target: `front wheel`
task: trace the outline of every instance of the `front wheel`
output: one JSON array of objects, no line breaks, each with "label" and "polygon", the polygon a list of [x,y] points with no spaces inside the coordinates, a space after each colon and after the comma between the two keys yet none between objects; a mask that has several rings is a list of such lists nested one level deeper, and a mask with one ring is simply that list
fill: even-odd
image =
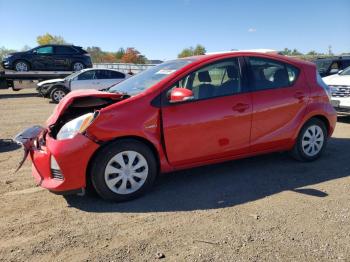
[{"label": "front wheel", "polygon": [[327,131],[325,124],[320,120],[315,118],[310,120],[304,125],[299,134],[297,140],[293,149],[291,153],[294,158],[300,161],[312,161],[320,157],[326,145],[328,136]]},{"label": "front wheel", "polygon": [[51,100],[55,103],[59,103],[65,96],[68,92],[65,88],[61,87],[55,87],[52,91],[50,95]]},{"label": "front wheel", "polygon": [[119,141],[113,142],[102,149],[97,155],[93,161],[90,172],[92,183],[96,191],[102,198],[119,202],[133,199],[145,193],[152,185],[157,175],[157,166],[155,157],[151,149],[141,142],[134,140],[128,139]]},{"label": "front wheel", "polygon": [[29,71],[30,68],[28,63],[24,61],[20,60],[20,61],[15,62],[14,67],[15,71],[21,72],[25,72]]}]

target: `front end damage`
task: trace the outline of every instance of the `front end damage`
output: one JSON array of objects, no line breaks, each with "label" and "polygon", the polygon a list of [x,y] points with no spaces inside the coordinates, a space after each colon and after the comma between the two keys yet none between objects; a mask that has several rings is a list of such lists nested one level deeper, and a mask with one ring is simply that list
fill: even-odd
[{"label": "front end damage", "polygon": [[100,146],[98,142],[90,138],[84,133],[78,133],[71,138],[61,140],[57,139],[57,134],[62,127],[68,122],[86,113],[93,113],[98,114],[99,110],[110,105],[125,99],[122,95],[103,92],[92,91],[69,94],[56,108],[54,112],[47,122],[47,127],[34,126],[25,130],[16,136],[14,140],[24,148],[24,155],[16,171],[20,168],[27,157],[29,156],[32,162],[32,174],[38,185],[56,193],[73,193],[81,192],[86,186],[86,175],[88,164],[93,154]]}]

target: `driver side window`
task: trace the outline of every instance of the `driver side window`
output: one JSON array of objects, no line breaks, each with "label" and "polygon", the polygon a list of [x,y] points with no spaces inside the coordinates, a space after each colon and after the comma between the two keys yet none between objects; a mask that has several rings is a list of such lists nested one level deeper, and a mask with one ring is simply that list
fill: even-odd
[{"label": "driver side window", "polygon": [[191,73],[176,83],[172,88],[185,88],[191,90],[193,93],[194,100],[198,100],[210,98],[214,97],[225,96],[234,94],[242,92],[242,81],[240,71],[239,63],[237,58],[214,63],[204,67]]},{"label": "driver side window", "polygon": [[39,54],[52,54],[53,52],[53,47],[51,46],[44,46],[46,47],[41,47],[36,49],[36,53]]}]

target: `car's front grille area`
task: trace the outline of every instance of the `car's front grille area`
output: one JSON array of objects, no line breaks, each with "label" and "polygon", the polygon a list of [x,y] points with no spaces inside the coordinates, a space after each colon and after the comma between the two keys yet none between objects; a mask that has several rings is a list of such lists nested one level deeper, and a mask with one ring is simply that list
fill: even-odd
[{"label": "car's front grille area", "polygon": [[335,86],[336,85],[330,85],[331,93],[332,97],[350,97],[350,86],[343,86],[339,85]]},{"label": "car's front grille area", "polygon": [[60,170],[55,169],[51,169],[52,177],[55,179],[62,180],[64,179],[63,175]]}]

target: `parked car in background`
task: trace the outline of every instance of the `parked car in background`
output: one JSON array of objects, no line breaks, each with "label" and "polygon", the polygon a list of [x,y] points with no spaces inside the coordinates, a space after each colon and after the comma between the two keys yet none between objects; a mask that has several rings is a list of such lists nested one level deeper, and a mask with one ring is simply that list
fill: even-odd
[{"label": "parked car in background", "polygon": [[338,113],[350,115],[350,66],[345,69],[338,72],[340,73],[329,76],[323,78],[323,81],[329,86],[331,91],[332,103]]},{"label": "parked car in background", "polygon": [[27,51],[11,53],[7,55],[3,58],[2,64],[3,68],[18,71],[42,70],[45,71],[55,70],[72,71],[77,71],[81,70],[85,68],[91,68],[92,64],[90,55],[81,47],[72,45],[44,45],[32,49]]},{"label": "parked car in background", "polygon": [[349,66],[350,66],[350,56],[338,56],[340,57],[326,58],[320,58],[314,61],[317,67],[318,72],[320,73],[321,77],[323,77],[331,75],[336,74],[340,71],[343,70]]},{"label": "parked car in background", "polygon": [[63,79],[53,79],[40,82],[37,85],[37,89],[38,93],[45,97],[51,98],[53,102],[58,103],[65,95],[71,91],[82,89],[91,89],[100,90],[108,88],[115,84],[119,83],[129,77],[130,75],[111,69],[84,69],[78,72],[72,74]]},{"label": "parked car in background", "polygon": [[48,120],[45,127],[34,126],[19,134],[15,139],[18,143],[22,144],[33,162],[32,174],[41,186],[57,193],[83,192],[88,185],[92,185],[100,196],[108,200],[123,201],[140,196],[151,187],[158,174],[198,166],[277,151],[290,151],[293,157],[301,161],[312,161],[320,157],[326,146],[328,138],[332,135],[336,122],[336,112],[330,103],[328,86],[324,84],[313,63],[290,58],[284,56],[253,52],[237,52],[200,56],[169,61],[144,71],[112,87],[106,92],[90,90],[72,92],[65,97]]}]

